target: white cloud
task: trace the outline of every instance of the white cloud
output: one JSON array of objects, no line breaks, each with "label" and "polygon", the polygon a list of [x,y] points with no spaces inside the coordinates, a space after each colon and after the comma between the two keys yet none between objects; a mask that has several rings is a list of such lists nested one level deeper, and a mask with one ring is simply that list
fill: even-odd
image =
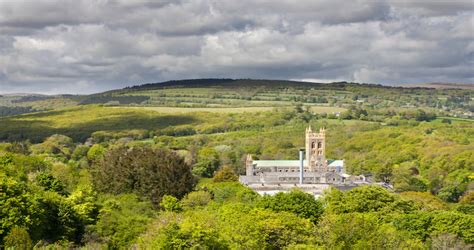
[{"label": "white cloud", "polygon": [[274,1],[270,0],[215,1],[211,0],[167,1],[107,1],[103,0],[87,1],[42,1],[0,1],[0,91],[29,92],[93,92],[135,84],[173,79],[204,77],[241,77],[297,79],[342,80],[384,83],[446,81],[455,82],[473,82],[474,20],[472,1],[451,1],[359,0],[355,1],[335,0]]}]

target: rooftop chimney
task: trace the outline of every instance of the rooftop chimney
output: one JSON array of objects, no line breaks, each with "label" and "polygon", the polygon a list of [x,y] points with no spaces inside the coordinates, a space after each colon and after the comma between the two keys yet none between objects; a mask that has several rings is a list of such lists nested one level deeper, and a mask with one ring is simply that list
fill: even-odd
[{"label": "rooftop chimney", "polygon": [[303,184],[304,172],[304,155],[303,157],[304,153],[304,150],[302,149],[300,149],[299,153],[300,163],[299,180],[299,184]]}]

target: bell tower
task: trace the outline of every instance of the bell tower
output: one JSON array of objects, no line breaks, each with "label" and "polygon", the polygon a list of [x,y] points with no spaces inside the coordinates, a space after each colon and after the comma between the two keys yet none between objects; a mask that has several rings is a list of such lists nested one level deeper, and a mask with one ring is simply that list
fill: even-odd
[{"label": "bell tower", "polygon": [[325,129],[320,127],[319,133],[313,132],[310,126],[306,130],[306,140],[305,144],[306,148],[306,163],[309,170],[313,172],[317,171],[327,170],[327,162],[325,156]]}]

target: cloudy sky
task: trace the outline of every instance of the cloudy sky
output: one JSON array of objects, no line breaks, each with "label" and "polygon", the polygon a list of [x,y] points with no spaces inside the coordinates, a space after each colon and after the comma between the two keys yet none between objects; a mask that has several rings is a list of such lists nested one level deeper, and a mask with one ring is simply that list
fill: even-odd
[{"label": "cloudy sky", "polygon": [[0,0],[0,93],[25,92],[50,93],[89,93],[143,83],[177,79],[211,77],[285,79],[293,79],[328,82],[341,80],[388,84],[430,82],[453,82],[474,83],[474,0],[284,0],[149,0],[62,0]]}]

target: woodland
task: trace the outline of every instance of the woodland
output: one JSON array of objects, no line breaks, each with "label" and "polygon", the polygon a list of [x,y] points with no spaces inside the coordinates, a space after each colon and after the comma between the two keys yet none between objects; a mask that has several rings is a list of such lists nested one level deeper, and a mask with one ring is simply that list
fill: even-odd
[{"label": "woodland", "polygon": [[[23,249],[186,249],[445,249],[449,248],[468,249],[474,245],[474,124],[471,115],[473,104],[471,90],[414,88],[408,89],[349,83],[336,83],[332,85],[315,85],[273,81],[201,79],[193,81],[143,85],[89,96],[0,97],[0,104],[6,107],[32,109],[30,113],[18,115],[9,113],[0,119],[0,248]],[[391,183],[393,190],[373,185],[362,186],[346,191],[331,188],[317,199],[297,189],[272,196],[261,196],[238,182],[238,175],[244,173],[244,158],[251,153],[255,159],[296,159],[298,151],[304,144],[304,130],[309,126],[326,128],[326,154],[328,159],[344,159],[347,173],[358,175],[363,174],[375,182]],[[173,112],[164,112],[173,106]]]}]

